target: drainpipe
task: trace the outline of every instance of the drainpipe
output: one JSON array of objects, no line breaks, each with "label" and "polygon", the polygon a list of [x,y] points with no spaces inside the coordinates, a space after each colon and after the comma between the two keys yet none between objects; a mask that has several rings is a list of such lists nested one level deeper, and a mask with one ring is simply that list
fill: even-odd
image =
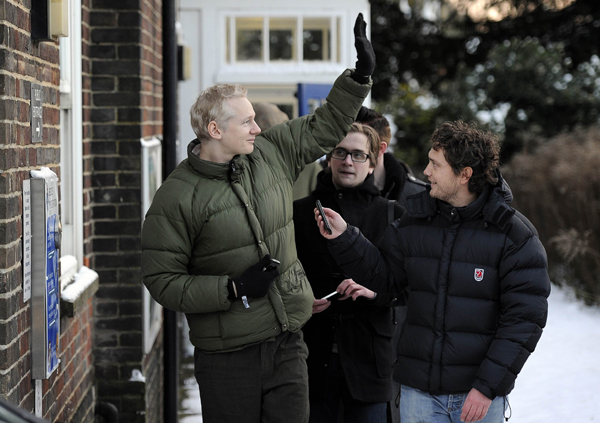
[{"label": "drainpipe", "polygon": [[[177,164],[177,94],[178,86],[176,16],[176,0],[164,0],[162,9],[163,23],[163,166],[163,174],[165,178],[174,170]],[[178,399],[179,361],[179,348],[177,314],[171,310],[163,309],[164,323],[163,327],[164,343],[164,422],[178,422]]]},{"label": "drainpipe", "polygon": [[163,174],[165,179],[177,166],[177,150],[178,100],[177,96],[178,88],[178,52],[176,26],[176,11],[175,6],[176,0],[164,0],[163,3],[163,164]]}]

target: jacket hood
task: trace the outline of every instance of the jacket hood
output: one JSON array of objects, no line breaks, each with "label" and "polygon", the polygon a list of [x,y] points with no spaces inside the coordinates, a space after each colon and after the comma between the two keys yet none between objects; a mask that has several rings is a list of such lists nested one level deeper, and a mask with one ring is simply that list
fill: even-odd
[{"label": "jacket hood", "polygon": [[410,168],[402,161],[396,158],[393,154],[388,152],[383,155],[384,166],[385,170],[385,184],[383,190],[381,191],[381,195],[387,198],[397,198],[403,189],[409,174],[411,173]]},{"label": "jacket hood", "polygon": [[496,168],[496,174],[498,178],[498,182],[491,190],[490,196],[483,209],[483,213],[485,220],[503,229],[515,213],[515,209],[510,207],[513,197],[510,187],[506,181],[502,176],[500,170]]},{"label": "jacket hood", "polygon": [[496,169],[496,175],[498,178],[498,182],[496,186],[499,190],[505,200],[506,203],[508,204],[512,203],[513,197],[511,188],[503,177],[499,169]]}]

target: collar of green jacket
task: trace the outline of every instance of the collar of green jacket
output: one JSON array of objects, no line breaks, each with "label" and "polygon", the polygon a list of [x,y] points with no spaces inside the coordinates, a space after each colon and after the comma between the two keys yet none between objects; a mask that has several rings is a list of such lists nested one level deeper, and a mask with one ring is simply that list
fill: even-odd
[{"label": "collar of green jacket", "polygon": [[201,142],[197,139],[195,139],[189,143],[187,151],[188,155],[188,161],[192,169],[198,174],[205,178],[217,180],[229,180],[231,175],[232,171],[237,172],[244,168],[245,156],[236,155],[229,163],[217,163],[201,159],[193,151]]}]

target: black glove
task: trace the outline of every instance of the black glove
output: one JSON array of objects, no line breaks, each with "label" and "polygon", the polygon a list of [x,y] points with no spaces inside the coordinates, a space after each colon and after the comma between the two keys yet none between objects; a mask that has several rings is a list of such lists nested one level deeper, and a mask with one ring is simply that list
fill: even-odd
[{"label": "black glove", "polygon": [[279,270],[276,268],[272,270],[264,270],[270,262],[270,255],[266,255],[257,263],[251,266],[242,273],[239,277],[234,280],[230,279],[227,286],[230,298],[255,297],[264,297],[267,293],[272,282],[279,274]]},{"label": "black glove", "polygon": [[366,36],[366,24],[364,21],[362,13],[359,13],[354,26],[355,46],[357,53],[356,69],[353,78],[356,82],[363,84],[367,83],[375,68],[376,60],[373,48]]}]

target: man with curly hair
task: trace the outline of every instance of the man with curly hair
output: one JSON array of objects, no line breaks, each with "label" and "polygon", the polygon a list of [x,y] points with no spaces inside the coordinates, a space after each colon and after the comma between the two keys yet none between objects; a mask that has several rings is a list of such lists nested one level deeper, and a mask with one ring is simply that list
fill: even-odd
[{"label": "man with curly hair", "polygon": [[370,296],[370,290],[383,293],[385,286],[395,292],[410,288],[407,316],[398,347],[394,378],[402,385],[400,411],[402,423],[502,422],[509,394],[521,369],[538,342],[547,318],[547,298],[550,292],[546,253],[532,224],[521,214],[509,205],[512,199],[511,191],[499,172],[499,145],[495,136],[459,121],[443,123],[433,134],[428,166],[424,172],[431,184],[423,193],[408,198],[406,213],[389,227],[377,249],[355,228],[330,209],[324,209],[333,231],[330,236],[324,229],[321,216],[316,215],[322,235],[329,239],[329,249],[338,264],[356,283],[342,282],[336,290],[348,297]]}]

